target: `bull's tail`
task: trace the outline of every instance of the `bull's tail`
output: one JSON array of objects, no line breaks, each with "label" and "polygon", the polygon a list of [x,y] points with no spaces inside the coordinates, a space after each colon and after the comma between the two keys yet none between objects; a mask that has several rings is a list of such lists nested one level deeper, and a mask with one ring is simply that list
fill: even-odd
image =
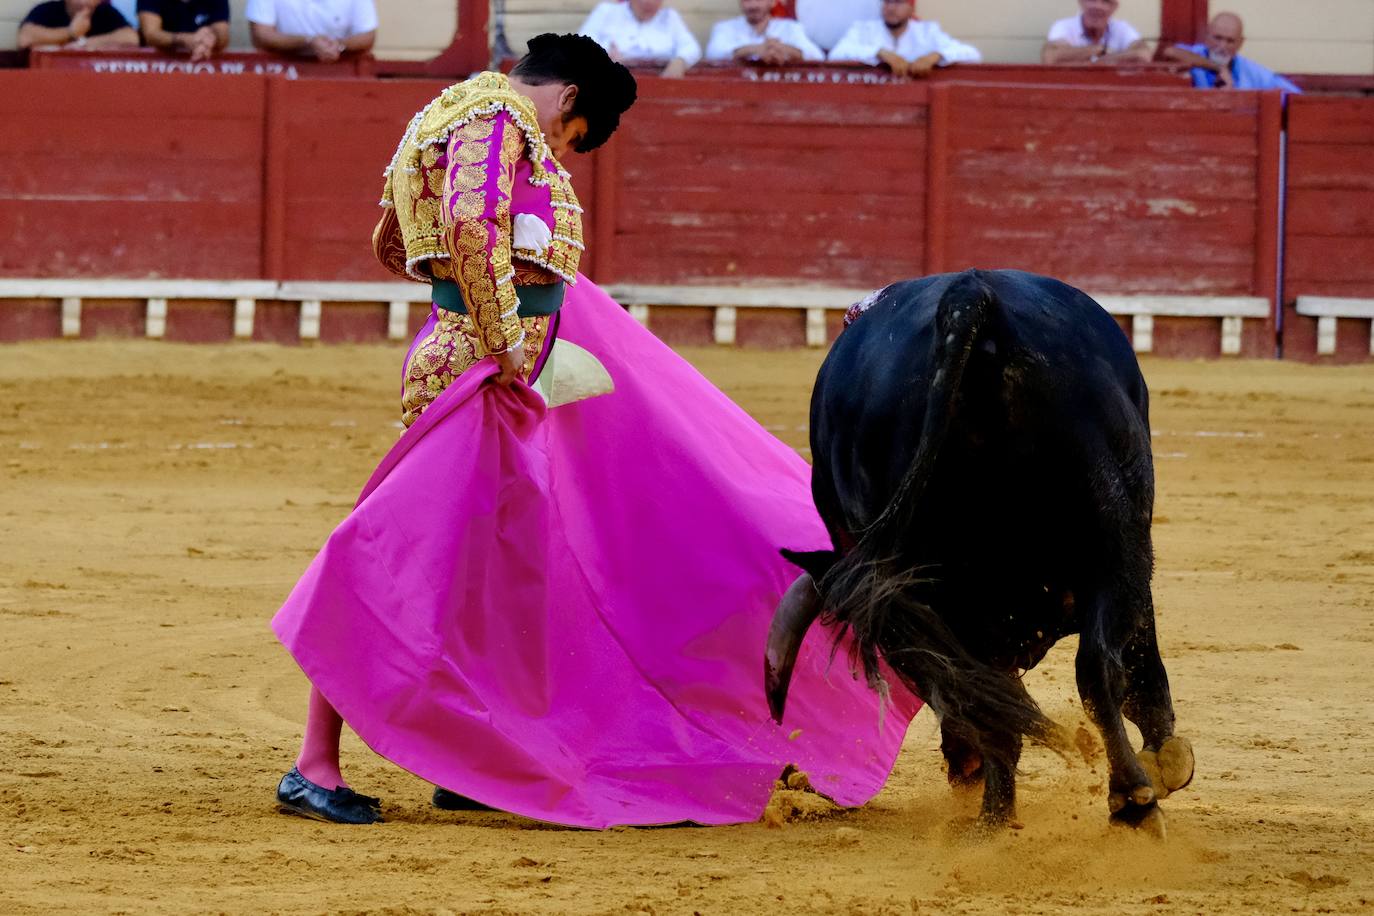
[{"label": "bull's tail", "polygon": [[972,657],[937,613],[912,596],[921,574],[903,563],[903,542],[918,522],[915,516],[949,432],[954,402],[974,346],[997,305],[995,295],[977,271],[966,271],[949,285],[938,304],[932,375],[918,449],[886,509],[861,537],[857,545],[826,572],[819,586],[828,617],[853,636],[853,650],[871,684],[880,686],[880,656],[934,709],[944,722],[979,745],[985,755],[1002,756],[1006,741],[994,738],[1012,733],[1050,744],[1056,728],[1008,673],[996,670]]}]

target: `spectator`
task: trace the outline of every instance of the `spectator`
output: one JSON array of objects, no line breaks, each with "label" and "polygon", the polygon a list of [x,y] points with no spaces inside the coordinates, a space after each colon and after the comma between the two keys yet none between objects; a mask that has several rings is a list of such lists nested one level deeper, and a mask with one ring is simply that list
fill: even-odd
[{"label": "spectator", "polygon": [[843,35],[856,21],[879,18],[882,0],[795,0],[793,6],[797,20],[801,23],[806,33],[818,46],[827,51],[835,46]]},{"label": "spectator", "polygon": [[1238,55],[1244,42],[1243,23],[1239,16],[1231,13],[1220,13],[1208,24],[1205,42],[1193,45],[1182,44],[1164,49],[1163,57],[1190,65],[1193,85],[1198,88],[1252,89],[1256,90],[1279,89],[1292,93],[1300,92],[1297,86],[1258,63]]},{"label": "spectator", "polygon": [[593,9],[577,32],[592,38],[605,48],[613,60],[624,63],[663,65],[661,76],[679,77],[702,57],[701,47],[677,11],[664,5],[664,0],[626,0],[626,2],[601,2]]},{"label": "spectator", "polygon": [[252,42],[257,49],[286,54],[302,54],[315,57],[324,62],[336,62],[342,54],[366,52],[373,47],[378,20],[373,0],[248,0],[245,15],[249,22]]},{"label": "spectator", "polygon": [[825,54],[806,34],[800,23],[793,19],[774,17],[772,13],[773,0],[740,0],[741,17],[715,23],[706,49],[706,59],[712,61],[755,61],[775,65],[793,64],[803,60],[820,61],[825,60]]},{"label": "spectator", "polygon": [[959,62],[980,62],[981,56],[977,49],[952,38],[941,30],[937,22],[914,21],[914,0],[883,0],[880,20],[856,21],[830,51],[829,60],[859,61],[873,65],[884,62],[896,75],[919,76],[926,74],[935,66]]},{"label": "spectator", "polygon": [[1149,46],[1136,29],[1123,20],[1112,21],[1112,17],[1119,6],[1119,0],[1079,0],[1081,15],[1056,21],[1050,29],[1041,56],[1042,64],[1149,62],[1152,56]]},{"label": "spectator", "polygon": [[112,7],[121,14],[122,17],[136,29],[138,28],[137,0],[107,0]]},{"label": "spectator", "polygon": [[228,0],[138,0],[137,8],[140,30],[146,45],[169,52],[189,54],[192,62],[207,59],[227,46],[229,39],[229,13]]},{"label": "spectator", "polygon": [[52,0],[39,4],[29,11],[18,30],[17,45],[20,49],[48,46],[97,50],[131,47],[137,47],[139,43],[138,33],[120,13],[107,3],[96,0]]}]

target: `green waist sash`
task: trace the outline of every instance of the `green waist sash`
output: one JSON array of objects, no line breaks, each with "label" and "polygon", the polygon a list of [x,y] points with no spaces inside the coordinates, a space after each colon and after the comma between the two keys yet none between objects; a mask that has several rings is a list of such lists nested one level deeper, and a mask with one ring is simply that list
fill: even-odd
[{"label": "green waist sash", "polygon": [[[566,287],[562,280],[553,284],[541,285],[516,285],[515,289],[519,303],[518,314],[520,318],[552,315],[562,306]],[[440,308],[457,313],[467,313],[468,309],[459,286],[456,282],[448,279],[434,279],[432,283],[432,302]]]}]

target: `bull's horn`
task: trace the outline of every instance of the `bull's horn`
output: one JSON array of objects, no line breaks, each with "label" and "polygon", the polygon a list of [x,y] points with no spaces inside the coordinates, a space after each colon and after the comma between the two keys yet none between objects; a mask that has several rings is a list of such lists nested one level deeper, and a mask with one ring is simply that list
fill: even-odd
[{"label": "bull's horn", "polygon": [[822,602],[811,574],[803,574],[794,581],[782,598],[776,610],[770,627],[765,654],[764,685],[770,711],[775,722],[781,724],[792,674],[800,648],[808,630],[822,612]]}]

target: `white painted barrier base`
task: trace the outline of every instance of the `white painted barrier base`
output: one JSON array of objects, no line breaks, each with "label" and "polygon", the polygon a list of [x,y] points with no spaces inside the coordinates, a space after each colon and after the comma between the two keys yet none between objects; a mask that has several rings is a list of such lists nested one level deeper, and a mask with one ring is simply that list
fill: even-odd
[{"label": "white painted barrier base", "polygon": [[[80,337],[82,299],[144,299],[147,303],[145,331],[149,338],[164,338],[169,300],[186,299],[232,300],[234,304],[233,334],[236,339],[252,339],[258,301],[300,301],[299,338],[318,341],[324,302],[380,302],[388,304],[388,339],[402,340],[409,336],[409,311],[411,304],[430,302],[429,286],[420,283],[394,282],[369,283],[159,280],[48,280],[0,279],[0,299],[60,298],[63,337]],[[787,287],[686,286],[614,284],[605,289],[644,325],[649,323],[650,307],[706,307],[714,309],[713,334],[716,343],[733,346],[737,339],[738,309],[792,309],[806,312],[805,339],[808,346],[823,347],[828,341],[826,312],[841,311],[868,295],[871,290],[821,286]],[[1112,315],[1131,317],[1133,346],[1140,353],[1152,352],[1155,317],[1211,317],[1221,322],[1221,355],[1240,354],[1244,320],[1267,320],[1271,303],[1262,297],[1130,296],[1103,295],[1094,297]],[[1299,299],[1299,313],[1320,315],[1330,350],[1318,352],[1334,352],[1335,317],[1369,317],[1374,314],[1374,300],[1331,300],[1303,297]],[[1330,302],[1344,303],[1338,313]]]},{"label": "white painted barrier base", "polygon": [[1337,344],[1337,324],[1340,319],[1356,319],[1371,320],[1370,345],[1370,355],[1374,357],[1374,299],[1308,296],[1298,296],[1296,303],[1297,314],[1317,318],[1317,355],[1335,355]]}]

